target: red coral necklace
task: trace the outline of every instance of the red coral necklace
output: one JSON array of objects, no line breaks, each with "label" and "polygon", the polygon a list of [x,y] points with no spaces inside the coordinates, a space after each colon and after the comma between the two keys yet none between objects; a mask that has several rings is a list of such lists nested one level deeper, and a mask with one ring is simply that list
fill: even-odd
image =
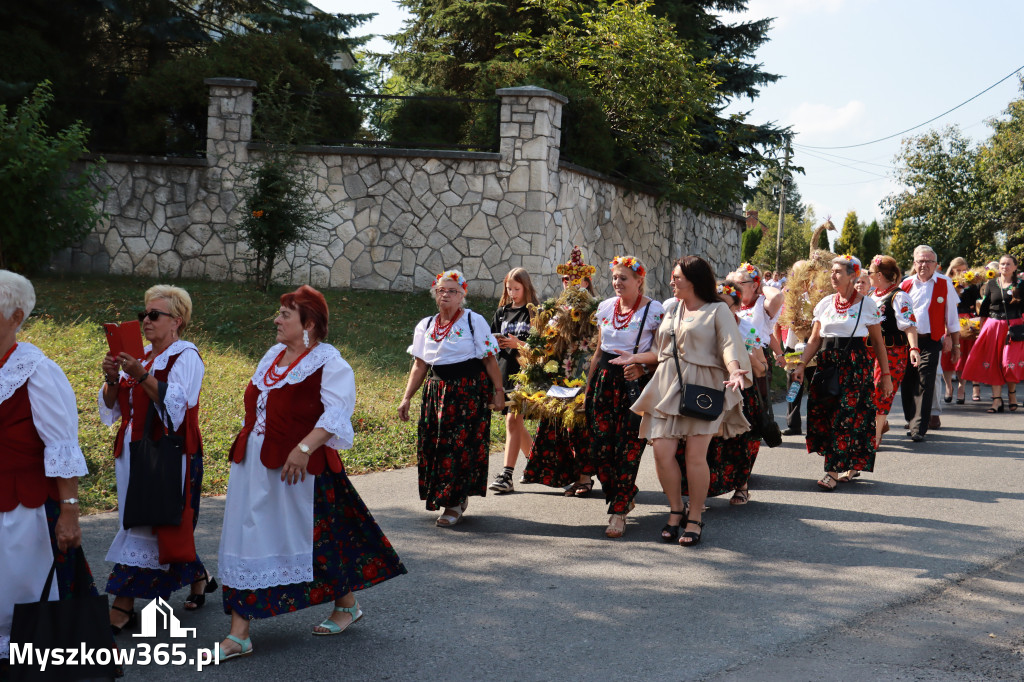
[{"label": "red coral necklace", "polygon": [[835,293],[834,304],[837,314],[844,314],[851,308],[856,298],[856,294],[848,301],[844,301],[839,293]]},{"label": "red coral necklace", "polygon": [[12,346],[4,355],[0,360],[0,367],[3,367],[9,358],[17,347],[17,341]]},{"label": "red coral necklace", "polygon": [[435,315],[433,329],[431,333],[431,337],[433,341],[438,342],[443,341],[450,333],[455,323],[461,316],[462,311],[461,308],[452,319],[445,325],[439,325],[440,315],[436,316]]},{"label": "red coral necklace", "polygon": [[613,314],[613,328],[620,330],[627,328],[631,320],[638,309],[643,296],[638,294],[635,305],[626,313],[620,313],[622,301],[621,296],[617,299]]},{"label": "red coral necklace", "polygon": [[263,382],[266,387],[272,387],[284,380],[287,376],[317,344],[314,344],[304,352],[282,371],[279,371],[277,367],[282,360],[288,348],[282,350],[268,368],[263,377]]},{"label": "red coral necklace", "polygon": [[874,296],[881,297],[886,295],[897,287],[896,283],[890,284],[890,286],[883,290],[879,291],[876,289]]}]

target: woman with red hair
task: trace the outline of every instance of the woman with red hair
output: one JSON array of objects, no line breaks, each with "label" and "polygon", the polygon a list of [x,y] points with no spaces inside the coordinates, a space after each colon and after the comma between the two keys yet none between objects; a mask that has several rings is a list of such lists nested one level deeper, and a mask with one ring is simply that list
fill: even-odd
[{"label": "woman with red hair", "polygon": [[245,422],[231,449],[232,462],[219,551],[219,576],[224,586],[224,611],[231,615],[231,629],[220,645],[220,660],[251,654],[250,621],[333,601],[332,615],[311,630],[314,635],[338,635],[363,615],[353,593],[407,572],[347,477],[338,450],[351,448],[354,436],[351,421],[355,400],[354,372],[335,347],[323,342],[328,332],[328,308],[321,293],[306,285],[283,297],[275,322],[278,342],[263,356],[245,391]]}]

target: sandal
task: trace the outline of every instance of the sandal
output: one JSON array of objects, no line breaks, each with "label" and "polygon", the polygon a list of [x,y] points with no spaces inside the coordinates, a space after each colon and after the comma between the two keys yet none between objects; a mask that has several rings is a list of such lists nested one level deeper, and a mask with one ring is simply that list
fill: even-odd
[{"label": "sandal", "polygon": [[[999,397],[993,397],[993,402],[991,407],[986,410],[987,413],[1000,413],[1004,412],[1004,403],[1002,397],[998,396]],[[996,402],[994,402],[998,400],[999,404],[998,409],[996,406]]]},{"label": "sandal", "polygon": [[1016,389],[1010,390],[1008,388],[1008,398],[1007,407],[1010,412],[1015,412],[1018,407],[1016,400]]},{"label": "sandal", "polygon": [[137,626],[138,622],[137,613],[133,608],[129,611],[115,605],[112,605],[110,609],[115,610],[127,615],[128,617],[127,621],[122,625],[118,626],[111,624],[110,626],[113,635],[117,635],[123,630],[134,630]]},{"label": "sandal", "polygon": [[236,643],[241,647],[241,651],[225,654],[222,648],[217,647],[217,662],[219,663],[239,657],[247,656],[253,653],[251,638],[242,639],[230,634],[225,638]]},{"label": "sandal", "polygon": [[609,523],[605,531],[606,538],[620,538],[624,535],[626,522],[626,514],[610,514]]},{"label": "sandal", "polygon": [[836,478],[837,481],[842,482],[849,482],[856,478],[860,476],[860,472],[855,470],[849,470],[840,473]]},{"label": "sandal", "polygon": [[316,627],[324,628],[328,632],[320,632],[315,629],[311,631],[314,636],[331,636],[340,634],[353,624],[362,618],[363,614],[359,606],[358,601],[351,607],[334,607],[334,612],[340,612],[349,613],[353,619],[344,627],[340,626],[330,618],[326,619]]},{"label": "sandal", "polygon": [[980,401],[981,399],[980,390],[980,386],[975,386],[972,391],[972,401]]},{"label": "sandal", "polygon": [[593,479],[589,479],[588,481],[581,483],[577,483],[574,492],[574,497],[587,497],[593,489],[594,485]]},{"label": "sandal", "polygon": [[461,520],[468,506],[468,498],[461,505],[451,508],[453,512],[443,514],[436,519],[436,526],[441,527],[452,527],[458,524]]},{"label": "sandal", "polygon": [[817,481],[817,485],[824,491],[833,491],[836,487],[839,481],[837,478],[833,477],[830,473],[826,473],[821,479]]},{"label": "sandal", "polygon": [[205,578],[203,579],[206,583],[202,593],[197,594],[191,593],[186,597],[183,608],[187,611],[194,611],[199,609],[205,605],[206,598],[205,595],[213,592],[219,588],[215,578],[213,578],[207,573]]},{"label": "sandal", "polygon": [[[678,538],[680,530],[680,524],[673,525],[667,524],[661,529],[661,539],[663,542],[670,543],[676,542]],[[686,516],[686,511],[678,511],[670,509],[670,515]]]},{"label": "sandal", "polygon": [[744,488],[742,489],[736,489],[730,501],[730,505],[737,506],[747,504],[750,498],[749,488]]},{"label": "sandal", "polygon": [[701,541],[702,535],[702,531],[705,522],[688,519],[685,525],[696,525],[702,530],[698,532],[687,531],[683,533],[679,540],[679,545],[686,547],[692,547],[696,545]]}]

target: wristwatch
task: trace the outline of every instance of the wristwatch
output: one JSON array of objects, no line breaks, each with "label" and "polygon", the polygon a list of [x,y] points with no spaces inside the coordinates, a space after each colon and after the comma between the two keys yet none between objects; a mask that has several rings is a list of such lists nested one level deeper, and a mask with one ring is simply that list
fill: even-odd
[{"label": "wristwatch", "polygon": [[311,449],[306,443],[300,442],[297,447],[304,455],[310,455]]},{"label": "wristwatch", "polygon": [[67,504],[76,505],[79,503],[79,499],[75,497],[71,497],[73,498],[69,498],[60,500],[61,505],[62,504]]}]

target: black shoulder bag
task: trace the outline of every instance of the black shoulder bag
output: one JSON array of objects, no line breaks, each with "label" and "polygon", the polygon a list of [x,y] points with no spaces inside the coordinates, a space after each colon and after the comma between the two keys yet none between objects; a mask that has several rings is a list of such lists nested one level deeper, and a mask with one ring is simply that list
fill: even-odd
[{"label": "black shoulder bag", "polygon": [[123,514],[123,528],[128,529],[138,526],[177,526],[181,524],[185,501],[185,487],[188,481],[182,482],[182,460],[184,453],[184,439],[166,429],[166,411],[160,414],[163,433],[156,441],[151,438],[154,415],[158,415],[158,403],[162,406],[166,384],[161,384],[159,400],[150,402],[142,437],[129,443],[130,473]]},{"label": "black shoulder bag", "polygon": [[708,421],[714,421],[722,414],[724,407],[724,390],[692,384],[683,383],[679,361],[676,331],[679,309],[682,305],[681,301],[676,307],[670,332],[674,359],[681,390],[680,394],[679,411],[680,415]]},{"label": "black shoulder bag", "polygon": [[[823,368],[819,360],[818,368],[812,380],[812,384],[817,384],[826,395],[834,397],[839,396],[840,392],[840,388],[838,370],[834,364]],[[858,309],[858,316],[850,335],[847,340],[852,339],[860,322],[860,317],[864,302],[864,296]]]}]

